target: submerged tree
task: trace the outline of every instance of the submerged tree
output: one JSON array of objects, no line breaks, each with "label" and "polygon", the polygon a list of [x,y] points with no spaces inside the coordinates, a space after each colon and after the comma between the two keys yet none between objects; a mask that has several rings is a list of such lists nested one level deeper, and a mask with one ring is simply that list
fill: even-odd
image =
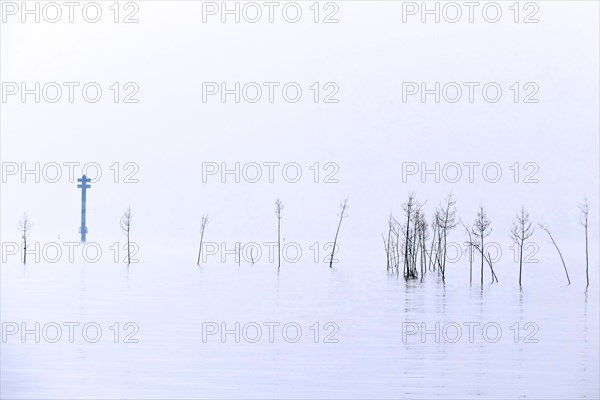
[{"label": "submerged tree", "polygon": [[[429,270],[436,271],[436,263],[438,263],[439,245],[440,247],[441,242],[439,239],[439,234],[440,228],[439,230],[438,220],[440,219],[439,210],[436,210],[431,225],[433,233],[432,238],[430,250],[429,261]],[[434,258],[434,250],[436,250],[435,255],[435,261]],[[436,248],[436,238],[437,240],[437,251]]]},{"label": "submerged tree", "polygon": [[490,235],[492,230],[491,227],[491,222],[488,218],[482,205],[477,213],[477,217],[474,223],[473,231],[473,235],[477,238],[478,242],[474,242],[475,247],[480,251],[481,255],[481,286],[483,286],[483,279],[484,261],[485,257],[484,252],[484,238]]},{"label": "submerged tree", "polygon": [[201,221],[201,236],[200,240],[198,257],[197,261],[197,265],[199,265],[200,264],[203,240],[205,229],[208,223],[208,219],[207,215],[203,215]]},{"label": "submerged tree", "polygon": [[23,245],[23,264],[26,265],[26,259],[28,246],[27,242],[32,226],[31,222],[24,212],[23,216],[19,222],[18,228],[21,233],[21,237]]},{"label": "submerged tree", "polygon": [[132,216],[131,207],[128,207],[123,214],[120,220],[120,225],[121,229],[126,236],[127,240],[127,263],[129,267],[131,260],[131,256],[130,233]]},{"label": "submerged tree", "polygon": [[427,257],[426,242],[429,237],[428,226],[424,213],[419,210],[417,217],[418,243],[420,244],[419,248],[420,254],[421,278],[422,281],[427,270]]},{"label": "submerged tree", "polygon": [[413,251],[412,250],[411,229],[411,221],[413,221],[414,210],[417,206],[414,193],[410,193],[407,202],[402,205],[405,215],[406,224],[403,230],[404,236],[404,261],[403,274],[406,279],[411,278],[417,278],[416,271],[412,267],[410,260],[410,255],[409,250]]},{"label": "submerged tree", "polygon": [[278,198],[275,203],[276,207],[275,213],[277,217],[278,223],[278,271],[280,270],[281,262],[281,227],[282,211],[284,207],[282,202]]},{"label": "submerged tree", "polygon": [[329,267],[332,268],[333,260],[336,249],[337,241],[341,225],[343,219],[347,217],[346,212],[346,211],[348,207],[347,203],[348,201],[346,198],[340,205],[339,221],[334,240],[333,245],[333,247],[330,259]]},{"label": "submerged tree", "polygon": [[[397,220],[390,214],[388,225],[387,241],[383,235],[384,248],[386,252],[387,266],[387,270],[398,275],[401,267],[404,279],[415,279],[419,277],[419,268],[422,280],[429,267],[430,271],[433,261],[433,249],[437,233],[436,218],[433,219],[431,224],[434,231],[432,242],[432,248],[429,252],[426,245],[430,237],[428,229],[429,225],[422,210],[424,205],[418,202],[414,193],[410,193],[406,202],[402,204],[404,214],[401,222]],[[438,254],[436,251],[436,262],[438,262]]]},{"label": "submerged tree", "polygon": [[386,252],[386,269],[389,273],[392,268],[393,264],[392,258],[391,247],[390,248],[391,243],[393,227],[393,218],[391,214],[390,215],[388,223],[388,229],[387,242],[385,237],[382,233],[382,236],[384,244],[384,248]]},{"label": "submerged tree", "polygon": [[589,208],[587,198],[585,198],[584,203],[579,206],[580,210],[580,224],[584,227],[585,231],[585,243],[586,265],[586,288],[589,287],[589,270],[588,247],[588,231],[589,225],[588,220]]},{"label": "submerged tree", "polygon": [[390,213],[388,224],[388,234],[387,243],[384,236],[384,244],[386,252],[387,260],[387,266],[388,272],[399,274],[400,252],[400,224],[394,218]]},{"label": "submerged tree", "polygon": [[522,286],[522,275],[523,253],[524,242],[532,236],[534,232],[534,229],[529,219],[529,214],[525,210],[523,206],[518,214],[517,213],[516,219],[513,223],[511,234],[511,238],[515,244],[519,247],[519,285]]},{"label": "submerged tree", "polygon": [[465,244],[467,245],[467,249],[469,252],[470,276],[470,285],[472,285],[472,276],[473,256],[473,252],[474,244],[473,239],[472,232],[461,220],[461,223],[463,226],[469,238],[469,239]]},{"label": "submerged tree", "polygon": [[443,282],[445,279],[445,272],[447,253],[447,237],[450,231],[455,228],[458,224],[456,217],[456,202],[452,197],[451,193],[447,196],[445,204],[441,205],[440,206],[436,215],[437,220],[436,224],[439,228],[440,232],[439,239],[441,255],[440,256],[440,268]]},{"label": "submerged tree", "polygon": [[571,283],[567,269],[564,259],[561,252],[554,239],[548,227],[541,224],[538,224],[539,227],[547,233],[560,256],[565,272],[568,282],[569,286]]}]

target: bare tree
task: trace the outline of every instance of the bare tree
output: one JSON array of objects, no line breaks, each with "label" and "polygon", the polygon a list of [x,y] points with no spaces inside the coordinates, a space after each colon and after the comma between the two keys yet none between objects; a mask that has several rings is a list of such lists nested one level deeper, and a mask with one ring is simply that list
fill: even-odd
[{"label": "bare tree", "polygon": [[275,203],[276,207],[276,208],[275,212],[277,217],[278,223],[278,272],[279,272],[281,264],[281,227],[282,211],[284,207],[282,202],[278,198]]},{"label": "bare tree", "polygon": [[569,286],[571,283],[567,269],[564,259],[561,252],[554,239],[548,227],[541,224],[538,224],[539,227],[547,233],[558,252],[562,262],[566,275],[568,282]]},{"label": "bare tree", "polygon": [[[402,205],[402,207],[405,213],[406,224],[403,230],[404,238],[404,253],[403,274],[405,279],[417,277],[411,262],[411,253],[413,250],[412,241],[413,237],[411,234],[411,227],[414,231],[414,220],[415,209],[418,208],[414,193],[410,193],[407,202]],[[413,224],[410,224],[412,220]]]},{"label": "bare tree", "polygon": [[474,243],[476,248],[480,247],[479,249],[482,257],[481,260],[481,286],[483,286],[483,277],[484,261],[485,257],[484,252],[484,238],[490,235],[492,230],[491,227],[491,222],[488,218],[483,207],[484,206],[480,206],[480,210],[478,211],[476,221],[475,219],[473,230],[473,234],[479,241],[479,243]]},{"label": "bare tree", "polygon": [[580,224],[584,227],[585,231],[585,241],[586,263],[586,288],[589,287],[589,270],[588,247],[588,231],[589,225],[588,220],[589,208],[587,198],[585,198],[584,203],[579,206],[581,214],[580,215]]},{"label": "bare tree", "polygon": [[513,226],[511,232],[511,238],[516,245],[519,246],[519,285],[522,286],[522,275],[523,253],[524,242],[532,236],[534,232],[534,229],[529,219],[529,214],[525,210],[523,206],[518,214],[517,213],[516,219],[513,223]]},{"label": "bare tree", "polygon": [[401,259],[400,253],[401,253],[400,247],[401,245],[400,239],[401,231],[402,230],[401,225],[398,221],[394,219],[394,226],[393,231],[394,237],[393,242],[395,252],[394,253],[394,260],[395,264],[396,274],[399,275],[399,271]]},{"label": "bare tree", "polygon": [[131,259],[130,233],[132,217],[131,207],[129,206],[125,211],[122,216],[120,220],[120,225],[121,229],[126,236],[127,240],[127,263],[129,267]]},{"label": "bare tree", "polygon": [[332,268],[333,260],[336,249],[337,241],[342,221],[346,216],[347,218],[346,211],[348,207],[347,203],[348,201],[346,198],[340,205],[339,221],[334,240],[333,245],[333,247],[330,259],[329,267]]},{"label": "bare tree", "polygon": [[456,202],[452,197],[451,193],[447,196],[445,204],[441,205],[437,214],[437,225],[440,229],[440,235],[442,251],[440,268],[443,282],[445,279],[445,272],[447,249],[447,236],[449,232],[456,227],[458,223],[456,217]]},{"label": "bare tree", "polygon": [[18,224],[18,228],[21,233],[21,237],[23,242],[23,264],[26,265],[26,258],[28,246],[27,242],[32,226],[31,222],[25,213],[21,219]]},{"label": "bare tree", "polygon": [[392,273],[396,270],[396,274],[399,275],[400,253],[400,233],[401,227],[397,220],[390,215],[390,236],[389,234],[391,240],[389,244],[390,252],[390,256],[391,264],[390,269]]},{"label": "bare tree", "polygon": [[207,226],[208,222],[208,217],[207,215],[203,215],[201,221],[201,236],[200,240],[198,257],[197,264],[198,265],[200,264],[203,241],[203,238],[206,226]]},{"label": "bare tree", "polygon": [[394,263],[395,258],[394,255],[395,255],[394,251],[395,247],[393,238],[392,234],[394,233],[394,220],[392,214],[390,213],[388,224],[388,236],[386,250],[388,257],[388,270],[393,273]]},{"label": "bare tree", "polygon": [[467,249],[469,252],[470,273],[470,283],[472,286],[472,276],[473,256],[473,250],[474,244],[471,230],[461,221],[460,221],[469,237],[469,239],[465,244],[467,245]]},{"label": "bare tree", "polygon": [[387,242],[385,237],[382,233],[382,238],[384,243],[384,247],[386,252],[387,270],[389,272],[392,267],[391,260],[391,255],[390,248],[391,238],[393,227],[393,218],[391,214],[390,215],[388,223],[388,231]]},{"label": "bare tree", "polygon": [[421,276],[422,281],[427,271],[427,258],[426,243],[429,238],[428,225],[423,212],[419,212],[417,221],[418,225],[418,238],[420,254]]},{"label": "bare tree", "polygon": [[[432,270],[432,263],[433,265],[433,271],[435,271],[435,266],[433,254],[435,247],[436,240],[436,236],[439,232],[439,227],[437,223],[440,217],[439,216],[439,210],[436,210],[436,211],[433,218],[431,226],[433,232],[431,244],[429,262],[429,269]],[[436,251],[435,257],[435,261],[437,262],[438,256],[438,252]]]}]

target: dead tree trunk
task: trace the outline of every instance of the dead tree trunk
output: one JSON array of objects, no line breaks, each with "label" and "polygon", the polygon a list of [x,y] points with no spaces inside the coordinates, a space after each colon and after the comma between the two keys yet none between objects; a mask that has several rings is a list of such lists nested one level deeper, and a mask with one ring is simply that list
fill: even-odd
[{"label": "dead tree trunk", "polygon": [[333,261],[335,252],[336,251],[337,241],[342,221],[346,216],[345,213],[348,207],[347,202],[349,201],[346,199],[341,203],[340,208],[341,210],[339,215],[340,217],[333,244],[333,247],[330,259],[329,267],[332,268]]},{"label": "dead tree trunk", "polygon": [[202,249],[204,232],[206,227],[208,223],[208,219],[207,215],[203,215],[201,221],[201,236],[200,240],[198,256],[197,265],[200,265]]},{"label": "dead tree trunk", "polygon": [[568,282],[569,286],[571,283],[567,269],[564,259],[561,252],[554,239],[548,227],[545,226],[541,224],[538,224],[539,227],[547,233],[560,256],[565,272]]}]

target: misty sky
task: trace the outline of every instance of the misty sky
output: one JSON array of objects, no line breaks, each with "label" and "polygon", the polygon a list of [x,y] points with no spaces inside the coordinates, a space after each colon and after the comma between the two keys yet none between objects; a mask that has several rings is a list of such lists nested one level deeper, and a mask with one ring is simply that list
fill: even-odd
[{"label": "misty sky", "polygon": [[[407,194],[414,190],[430,216],[434,207],[451,190],[458,200],[459,216],[470,225],[481,203],[488,209],[498,240],[508,240],[512,218],[522,204],[530,210],[533,221],[548,223],[563,241],[579,241],[582,237],[577,205],[587,194],[591,209],[591,243],[597,242],[599,191],[599,67],[598,4],[594,2],[539,1],[538,24],[513,23],[508,2],[500,2],[505,13],[498,24],[487,23],[477,13],[475,23],[420,23],[418,15],[402,23],[402,2],[339,1],[338,24],[313,23],[309,13],[299,22],[220,23],[218,16],[202,23],[202,2],[139,2],[138,24],[113,23],[108,2],[101,2],[105,14],[100,22],[21,23],[18,16],[8,16],[1,28],[1,81],[23,83],[96,82],[104,89],[100,102],[86,103],[78,89],[72,105],[64,97],[57,103],[25,101],[14,95],[1,104],[1,157],[4,169],[7,162],[34,163],[96,162],[102,167],[103,178],[93,184],[88,196],[88,240],[122,240],[118,218],[129,204],[134,210],[134,236],[147,247],[196,246],[201,215],[209,213],[211,241],[266,241],[275,239],[274,200],[279,197],[284,203],[283,233],[287,240],[330,241],[335,231],[339,203],[348,196],[351,216],[343,223],[342,238],[370,257],[383,257],[381,238],[390,210],[399,214]],[[20,240],[15,226],[24,211],[34,221],[34,240],[78,240],[80,194],[63,168],[63,178],[57,183],[21,181],[19,175],[6,177],[1,193],[1,230],[3,241]],[[202,82],[281,82],[297,82],[304,90],[298,103],[286,103],[277,89],[275,103],[220,102],[218,95],[202,102]],[[497,82],[504,91],[497,104],[482,100],[480,88],[473,103],[421,102],[418,96],[402,102],[402,82],[482,82]],[[202,166],[204,162],[229,163],[298,162],[303,174],[299,183],[287,183],[277,168],[274,183],[268,183],[266,166],[259,183],[223,183],[215,176],[202,183]],[[402,183],[402,163],[499,163],[503,176],[498,183],[487,183],[478,167],[472,184],[465,175],[459,183],[421,181],[417,174]],[[538,103],[513,103],[510,87],[516,82],[522,86],[531,81],[539,87]],[[136,104],[114,103],[110,86],[119,81],[124,96],[123,84],[133,82],[139,87]],[[310,85],[336,83],[338,103],[313,103]],[[139,183],[114,183],[111,166],[119,161],[123,180],[125,162],[137,163]],[[512,164],[537,163],[536,183],[513,183]],[[314,183],[312,164],[319,162],[322,181],[327,173],[323,164],[330,162],[339,166],[338,183]],[[301,2],[306,13],[310,4]]]}]

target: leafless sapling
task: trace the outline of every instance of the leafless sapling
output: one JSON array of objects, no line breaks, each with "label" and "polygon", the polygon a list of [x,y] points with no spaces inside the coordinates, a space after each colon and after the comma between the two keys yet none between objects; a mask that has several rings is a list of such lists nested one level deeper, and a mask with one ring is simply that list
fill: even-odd
[{"label": "leafless sapling", "polygon": [[130,232],[132,220],[132,216],[131,207],[128,207],[123,214],[120,220],[120,225],[121,229],[126,236],[127,242],[127,263],[129,267],[131,260]]},{"label": "leafless sapling", "polygon": [[472,285],[472,276],[473,256],[473,250],[474,244],[471,230],[461,221],[461,223],[463,226],[466,232],[469,237],[469,239],[465,244],[467,245],[467,249],[469,252],[470,274],[470,285]]},{"label": "leafless sapling", "polygon": [[341,225],[343,219],[347,217],[346,212],[346,211],[348,207],[348,201],[346,198],[340,205],[339,221],[334,240],[333,245],[332,251],[330,259],[329,267],[332,268],[333,261],[335,252],[336,252],[337,241]]},{"label": "leafless sapling", "polygon": [[401,262],[403,262],[403,258],[401,256],[402,251],[401,250],[401,242],[400,237],[402,233],[402,227],[400,223],[394,218],[394,226],[393,231],[394,237],[393,242],[394,240],[394,250],[395,248],[394,256],[396,272],[397,276],[399,276],[399,271]]},{"label": "leafless sapling", "polygon": [[525,210],[523,206],[518,214],[517,213],[516,219],[513,223],[513,226],[511,232],[511,238],[515,244],[519,247],[519,286],[522,286],[522,275],[523,253],[524,242],[532,236],[534,232],[534,228],[533,228],[529,218],[529,214]]},{"label": "leafless sapling", "polygon": [[19,222],[18,227],[20,232],[23,245],[23,264],[26,265],[26,259],[28,246],[27,242],[32,226],[33,225],[25,213]]},{"label": "leafless sapling", "polygon": [[284,207],[283,204],[280,199],[277,199],[275,203],[276,207],[275,213],[276,213],[278,224],[278,272],[279,272],[281,264],[281,227],[282,211]]},{"label": "leafless sapling", "polygon": [[401,227],[397,220],[392,217],[393,222],[391,226],[392,234],[392,241],[390,245],[391,249],[392,263],[392,273],[394,268],[395,268],[397,276],[399,274],[400,258],[400,235]]},{"label": "leafless sapling", "polygon": [[382,238],[384,246],[384,249],[386,253],[386,270],[389,272],[392,266],[391,261],[390,247],[392,230],[393,218],[391,214],[390,215],[388,222],[388,230],[387,241],[384,234],[382,234]]},{"label": "leafless sapling", "polygon": [[[439,228],[437,224],[437,220],[439,219],[439,214],[437,210],[436,210],[431,224],[433,233],[432,238],[430,251],[429,264],[429,270],[432,270],[432,263],[433,265],[433,271],[435,271],[435,265],[433,255],[435,248],[436,238],[438,231],[439,233]],[[435,260],[437,263],[437,250],[435,254],[436,256]]]},{"label": "leafless sapling", "polygon": [[426,220],[423,212],[420,212],[418,221],[419,231],[420,252],[421,256],[420,260],[421,268],[421,279],[422,281],[427,270],[427,258],[426,243],[429,237],[428,224]]},{"label": "leafless sapling", "polygon": [[388,233],[388,238],[387,242],[384,234],[382,234],[382,238],[385,252],[386,252],[386,271],[389,272],[390,268],[390,262],[389,243],[389,235]]},{"label": "leafless sapling", "polygon": [[564,259],[560,250],[552,235],[550,230],[547,226],[540,224],[538,224],[539,227],[547,233],[553,244],[557,250],[561,259],[569,285],[571,284],[571,283],[567,269]]},{"label": "leafless sapling", "polygon": [[404,237],[404,243],[403,274],[405,279],[412,278],[416,277],[412,268],[411,267],[409,250],[411,250],[411,232],[410,230],[412,226],[411,222],[413,219],[414,209],[416,206],[415,194],[410,192],[407,202],[402,205],[402,207],[405,213],[406,224],[403,231]]},{"label": "leafless sapling", "polygon": [[474,243],[476,246],[480,246],[481,260],[481,286],[483,286],[483,277],[484,261],[485,257],[484,252],[484,238],[490,235],[492,230],[491,227],[491,222],[488,218],[482,205],[480,209],[477,214],[477,217],[474,223],[473,231],[473,235],[477,238],[479,242],[478,244]]},{"label": "leafless sapling", "polygon": [[589,209],[587,198],[585,198],[583,203],[579,206],[580,210],[580,224],[584,227],[585,231],[585,243],[586,265],[586,288],[589,287],[589,270],[588,247],[588,231],[589,225],[588,221]]},{"label": "leafless sapling", "polygon": [[198,257],[197,264],[198,265],[200,264],[201,258],[202,249],[204,232],[206,227],[208,223],[208,217],[207,215],[203,215],[201,221],[201,236],[200,240]]},{"label": "leafless sapling", "polygon": [[440,266],[442,274],[442,280],[445,281],[445,270],[447,254],[447,237],[450,231],[456,227],[458,223],[456,216],[456,200],[454,200],[451,193],[446,198],[445,204],[441,205],[437,214],[438,219],[437,224],[440,228],[441,232],[441,236],[440,236],[442,248],[441,262]]}]

